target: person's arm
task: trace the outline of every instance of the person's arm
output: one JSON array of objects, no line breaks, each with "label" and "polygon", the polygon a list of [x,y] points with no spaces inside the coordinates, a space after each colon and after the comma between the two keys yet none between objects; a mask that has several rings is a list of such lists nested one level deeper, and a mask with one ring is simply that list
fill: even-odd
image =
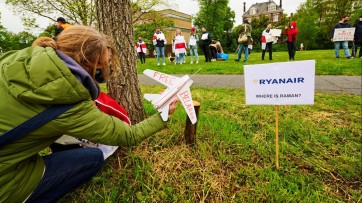
[{"label": "person's arm", "polygon": [[334,32],[338,23],[336,24],[335,24],[330,34],[330,38],[333,43],[333,40]]},{"label": "person's arm", "polygon": [[138,144],[143,140],[166,127],[166,122],[163,121],[159,113],[157,113],[137,124],[129,126],[119,119],[108,115],[99,111],[92,101],[85,101],[73,108],[56,119],[56,121],[59,120],[59,128],[66,131],[63,133],[74,137],[87,139],[94,142],[116,146],[130,146]]}]

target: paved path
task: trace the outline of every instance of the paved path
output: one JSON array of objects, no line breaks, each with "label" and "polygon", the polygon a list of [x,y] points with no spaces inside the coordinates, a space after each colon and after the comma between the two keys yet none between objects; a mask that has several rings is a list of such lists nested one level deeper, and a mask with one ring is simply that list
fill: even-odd
[{"label": "paved path", "polygon": [[[362,76],[315,76],[315,91],[319,93],[325,93],[348,94],[362,95],[361,89],[362,83]],[[198,87],[223,88],[244,88],[244,75],[196,75],[192,77],[194,82],[193,86]],[[160,83],[142,74],[139,74],[139,78],[140,84],[149,85],[160,85]],[[177,76],[183,76],[181,75],[174,75]]]}]

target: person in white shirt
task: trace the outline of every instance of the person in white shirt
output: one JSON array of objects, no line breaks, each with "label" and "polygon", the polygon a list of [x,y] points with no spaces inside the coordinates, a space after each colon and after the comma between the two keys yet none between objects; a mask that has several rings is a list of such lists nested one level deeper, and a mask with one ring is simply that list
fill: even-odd
[{"label": "person in white shirt", "polygon": [[271,31],[272,25],[270,24],[268,24],[266,29],[263,31],[262,36],[262,60],[264,60],[266,49],[268,49],[269,55],[269,60],[272,60],[272,51],[273,39]]},{"label": "person in white shirt", "polygon": [[162,57],[162,64],[165,65],[165,55],[164,53],[166,41],[165,35],[161,32],[160,28],[156,28],[156,31],[154,35],[153,36],[153,44],[156,46],[157,62],[158,67],[160,64],[160,57]]},{"label": "person in white shirt", "polygon": [[196,58],[196,64],[198,64],[199,58],[197,50],[197,42],[199,39],[198,35],[195,33],[195,29],[193,26],[190,31],[191,31],[190,37],[189,40],[188,47],[190,51],[190,60],[191,60],[190,64],[193,64],[194,55]]}]

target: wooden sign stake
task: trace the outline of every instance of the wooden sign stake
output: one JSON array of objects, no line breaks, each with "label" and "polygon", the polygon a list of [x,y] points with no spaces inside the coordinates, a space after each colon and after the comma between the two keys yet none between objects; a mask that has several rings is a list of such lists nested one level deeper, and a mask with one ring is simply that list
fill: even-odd
[{"label": "wooden sign stake", "polygon": [[[186,144],[191,145],[193,145],[192,146],[196,144],[196,133],[198,121],[194,124],[192,124],[188,116],[185,116],[188,118],[186,119],[185,134],[184,132],[185,136]],[[196,101],[193,101],[194,106],[197,119],[198,119],[199,115],[200,103]]]},{"label": "wooden sign stake", "polygon": [[276,144],[276,155],[275,160],[276,168],[279,169],[279,143],[278,145],[279,141],[278,128],[278,105],[275,106],[276,108],[275,107],[276,111],[276,136],[275,140]]}]

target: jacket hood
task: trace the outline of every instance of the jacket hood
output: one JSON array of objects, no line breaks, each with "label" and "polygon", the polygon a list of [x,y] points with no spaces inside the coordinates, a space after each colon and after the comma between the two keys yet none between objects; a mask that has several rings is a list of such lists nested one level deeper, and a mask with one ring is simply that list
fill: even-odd
[{"label": "jacket hood", "polygon": [[289,24],[294,27],[295,29],[297,24],[296,23],[296,21],[295,23],[294,21]]},{"label": "jacket hood", "polygon": [[[91,92],[85,86],[89,86],[90,81],[78,67],[70,60],[66,57],[63,56],[63,60],[58,56],[54,49],[49,47],[45,48],[37,46],[29,47],[22,50],[5,53],[0,59],[0,88],[5,88],[9,94],[15,97],[20,101],[32,103],[53,105],[54,104],[59,104],[76,103],[82,101],[91,99]],[[70,64],[72,67],[68,68],[66,63]],[[84,85],[78,81],[78,79],[83,82],[85,81]]]}]

